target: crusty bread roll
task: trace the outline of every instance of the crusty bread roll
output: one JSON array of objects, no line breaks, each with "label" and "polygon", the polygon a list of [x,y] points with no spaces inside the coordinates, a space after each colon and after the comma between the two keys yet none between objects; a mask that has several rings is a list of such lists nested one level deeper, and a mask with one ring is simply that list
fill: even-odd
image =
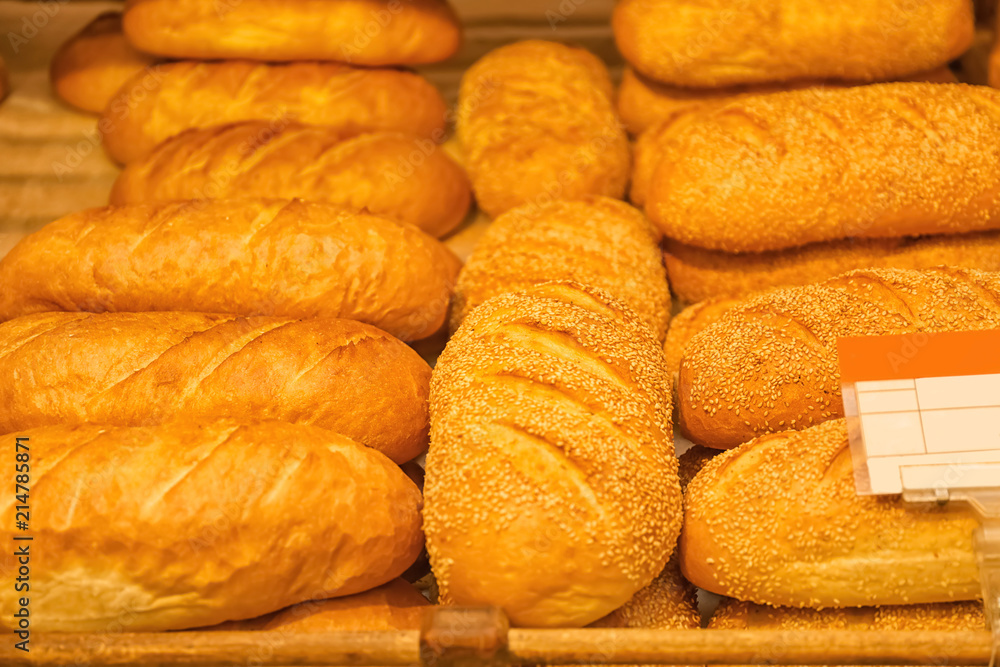
[{"label": "crusty bread roll", "polygon": [[111,189],[110,203],[115,205],[171,200],[202,199],[237,199],[249,197],[299,198],[333,203],[368,211],[414,225],[439,238],[460,225],[470,206],[471,187],[463,169],[447,156],[442,148],[431,141],[399,133],[380,132],[346,136],[337,129],[291,123],[277,128],[268,121],[251,121],[223,126],[188,130],[160,144],[148,157],[128,164]]},{"label": "crusty bread roll", "polygon": [[277,200],[209,200],[92,209],[67,216],[24,238],[0,263],[0,321],[45,310],[135,312],[168,310],[290,317],[342,317],[372,324],[405,341],[428,337],[443,325],[460,262],[445,246],[411,226],[342,208],[308,202]]},{"label": "crusty bread roll", "polygon": [[291,633],[314,633],[334,631],[370,631],[419,630],[423,614],[431,603],[412,586],[403,579],[397,578],[377,588],[353,595],[328,599],[321,599],[325,591],[319,590],[307,601],[267,615],[247,620],[231,621],[208,628],[219,631],[261,631]]},{"label": "crusty bread roll", "polygon": [[435,367],[431,394],[432,444],[427,457],[424,522],[431,562],[444,601],[464,605],[490,604],[502,607],[514,625],[537,627],[583,626],[620,607],[661,573],[672,551],[679,526],[681,500],[669,418],[670,397],[667,372],[659,345],[645,324],[620,302],[599,289],[566,283],[551,283],[493,298],[469,314]]},{"label": "crusty bread roll", "polygon": [[457,51],[462,40],[459,19],[445,0],[409,0],[393,2],[381,0],[239,0],[212,3],[201,0],[129,0],[126,6],[124,26],[129,39],[138,48],[167,57],[187,59],[247,59],[267,61],[332,60],[367,66],[412,65],[432,63],[447,59]]},{"label": "crusty bread roll", "polygon": [[976,599],[982,595],[972,541],[978,521],[967,511],[906,510],[898,498],[857,495],[845,420],[835,420],[804,430],[766,435],[711,460],[687,488],[680,556],[684,575],[695,585],[716,593],[756,603],[820,608],[925,603]]},{"label": "crusty bread roll", "polygon": [[[650,127],[678,112],[698,111],[702,112],[716,109],[752,96],[805,88],[845,87],[859,84],[846,82],[806,80],[778,83],[773,82],[754,85],[718,88],[684,88],[661,83],[643,76],[630,67],[626,67],[618,90],[617,107],[623,123],[631,134],[638,135]],[[946,65],[937,68],[896,79],[900,81],[921,81],[937,83],[955,83],[959,80]]]},{"label": "crusty bread roll", "polygon": [[616,44],[628,62],[647,77],[680,87],[715,87],[784,81],[807,78],[867,81],[884,81],[938,67],[961,55],[970,44],[974,30],[973,8],[968,0],[943,0],[915,3],[910,0],[842,0],[834,3],[817,0],[769,0],[735,6],[727,0],[705,0],[695,3],[672,0],[621,0],[614,8],[613,23]]},{"label": "crusty bread roll", "polygon": [[427,398],[430,369],[409,347],[372,326],[344,319],[291,320],[280,318],[166,312],[101,314],[47,313],[26,316],[0,324],[0,423],[0,434],[59,423],[93,422],[120,425],[153,425],[178,418],[275,419],[324,427],[381,451],[399,464],[414,458],[426,447],[428,427]]},{"label": "crusty bread roll", "polygon": [[753,293],[779,287],[803,285],[827,279],[850,270],[865,268],[889,268],[924,269],[942,265],[1000,272],[1000,230],[974,233],[937,235],[905,238],[855,239],[815,243],[790,249],[756,253],[735,254],[703,249],[667,240],[664,255],[671,288],[680,301],[691,303],[707,299],[743,297]]},{"label": "crusty bread roll", "polygon": [[[131,632],[182,629],[260,615],[310,599],[317,590],[330,597],[364,591],[396,578],[421,552],[420,492],[389,459],[346,438],[320,428],[276,422],[242,424],[228,421],[182,422],[150,427],[51,426],[4,436],[0,448],[6,461],[15,461],[15,438],[27,438],[31,469],[31,512],[30,611],[31,629],[49,632],[106,632],[117,625]],[[15,496],[10,492],[0,497],[1,537],[10,545],[15,531]],[[12,613],[19,593],[5,585],[0,593],[3,608]],[[3,613],[2,627],[11,628],[11,613]]]},{"label": "crusty bread roll", "polygon": [[111,98],[117,93],[124,83],[155,62],[156,58],[138,51],[128,43],[122,32],[122,16],[120,12],[112,11],[101,14],[61,46],[51,61],[50,76],[54,92],[63,101],[81,110],[94,113],[102,112]]},{"label": "crusty bread roll", "polygon": [[593,623],[588,627],[603,628],[692,629],[701,627],[701,616],[698,610],[696,589],[682,577],[677,559],[672,557],[667,565],[651,584],[640,590],[625,604],[601,619]]},{"label": "crusty bread roll", "polygon": [[413,73],[388,69],[364,69],[336,63],[299,62],[287,64],[268,64],[245,61],[202,62],[182,61],[162,65],[131,78],[108,104],[98,125],[108,152],[117,161],[125,163],[147,156],[157,144],[187,129],[207,127],[248,120],[270,120],[278,127],[292,122],[331,127],[346,133],[398,131],[439,141],[444,138],[446,107],[442,97],[430,82]]},{"label": "crusty bread roll", "polygon": [[496,219],[485,232],[459,275],[451,316],[451,330],[456,330],[468,312],[494,296],[551,281],[573,281],[601,288],[623,301],[650,326],[657,338],[663,339],[670,315],[670,295],[654,229],[640,212],[622,202],[608,198],[592,196],[573,201],[557,201],[541,206],[529,205],[510,210]]},{"label": "crusty bread roll", "polygon": [[521,204],[541,205],[555,199],[576,199],[588,194],[622,198],[629,179],[630,164],[628,140],[612,105],[612,85],[605,65],[587,50],[534,39],[504,46],[485,55],[464,74],[460,88],[457,131],[465,151],[467,166],[479,206],[492,218]]},{"label": "crusty bread roll", "polygon": [[764,433],[800,429],[843,415],[836,341],[838,337],[1000,328],[1000,273],[941,267],[922,271],[890,269],[857,270],[812,286],[775,290],[747,300],[690,340],[682,361],[678,388],[680,428],[693,442],[718,448],[734,447]]},{"label": "crusty bread roll", "polygon": [[848,237],[886,237],[965,232],[1000,228],[1000,91],[960,84],[894,83],[843,89],[809,89],[751,98],[686,124],[683,135],[665,143],[646,199],[646,212],[668,237],[696,246],[730,252],[759,252]]}]

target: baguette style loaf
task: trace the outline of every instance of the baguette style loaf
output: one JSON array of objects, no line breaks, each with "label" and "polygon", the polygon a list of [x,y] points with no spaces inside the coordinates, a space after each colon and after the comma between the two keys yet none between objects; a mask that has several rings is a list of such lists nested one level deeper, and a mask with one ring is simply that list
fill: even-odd
[{"label": "baguette style loaf", "polygon": [[534,627],[583,626],[619,608],[661,573],[674,547],[680,522],[681,499],[669,420],[670,393],[662,354],[652,333],[628,308],[601,290],[567,283],[550,283],[491,299],[470,313],[440,358],[432,379],[432,444],[427,457],[424,523],[431,563],[445,603],[501,606],[515,625]]},{"label": "baguette style loaf", "polygon": [[64,43],[53,57],[50,68],[50,76],[53,89],[57,96],[68,104],[86,112],[101,113],[125,82],[156,62],[156,58],[138,51],[128,43],[122,31],[122,16],[120,12],[104,12]]},{"label": "baguette style loaf", "polygon": [[836,342],[839,337],[991,329],[1000,328],[1000,273],[941,267],[922,271],[890,269],[857,270],[815,285],[776,290],[746,300],[689,341],[681,366],[678,391],[681,429],[694,443],[719,448],[734,447],[764,433],[801,429],[843,415]]},{"label": "baguette style loaf", "polygon": [[710,460],[687,488],[680,556],[684,576],[695,585],[712,592],[760,604],[819,608],[930,603],[977,599],[982,595],[972,540],[978,521],[966,511],[906,509],[898,498],[857,495],[845,420],[835,420],[804,430],[766,435]]},{"label": "baguette style loaf", "polygon": [[763,605],[726,598],[720,604],[708,625],[708,629],[735,630],[872,630],[893,631],[912,630],[935,631],[980,631],[988,628],[983,603],[969,601],[949,603],[904,605],[894,605],[879,607],[833,608],[821,610]]},{"label": "baguette style loaf", "polygon": [[[4,436],[0,449],[7,460],[14,461],[17,438],[30,448],[31,500],[30,615],[32,630],[51,632],[105,632],[116,625],[130,632],[184,629],[265,614],[310,599],[318,590],[328,597],[353,594],[392,581],[416,559],[422,548],[419,490],[389,459],[325,429],[276,422],[187,421],[151,427],[112,427],[99,425],[51,426]],[[0,499],[1,537],[13,545],[16,501],[12,492]],[[4,609],[13,612],[18,595],[13,586],[3,586],[0,597]],[[12,616],[5,612],[0,625],[10,629]],[[11,552],[3,556],[5,566],[15,560]]]},{"label": "baguette style loaf", "polygon": [[671,288],[680,301],[691,303],[709,299],[741,298],[753,293],[779,287],[799,286],[828,279],[851,270],[866,268],[926,269],[941,265],[990,271],[1000,271],[1000,230],[974,233],[876,239],[852,239],[815,243],[791,249],[754,253],[734,254],[703,249],[668,240],[665,244],[664,258]]},{"label": "baguette style loaf", "polygon": [[757,3],[704,0],[695,3],[678,0],[622,0],[615,5],[613,17],[614,36],[620,52],[633,67],[650,78],[677,86],[705,88],[806,79],[834,79],[864,81],[885,81],[943,65],[963,54],[974,37],[974,18],[971,3],[966,0],[943,0],[915,3],[908,0],[841,0],[835,3],[818,0],[767,0]]},{"label": "baguette style loaf", "polygon": [[388,69],[364,69],[336,63],[299,62],[287,64],[269,64],[246,61],[199,62],[181,61],[160,65],[129,80],[107,106],[98,125],[107,151],[113,159],[124,164],[147,156],[161,142],[185,130],[251,120],[274,121],[276,128],[291,122],[330,127],[345,133],[398,131],[438,141],[443,140],[447,108],[442,97],[430,82],[413,73]]},{"label": "baguette style loaf", "polygon": [[186,311],[303,318],[340,317],[370,323],[405,341],[428,337],[443,326],[460,262],[445,246],[411,226],[347,209],[308,202],[276,200],[216,201],[207,200],[93,209],[70,215],[24,238],[0,263],[0,321],[26,314],[56,310],[101,312]]},{"label": "baguette style loaf", "polygon": [[489,226],[459,275],[451,316],[451,330],[456,330],[466,315],[481,303],[497,295],[552,281],[572,281],[604,289],[625,303],[650,326],[657,338],[663,339],[670,313],[670,295],[654,228],[640,212],[622,202],[608,198],[592,196],[573,201],[557,201],[541,206],[528,205],[505,212]]},{"label": "baguette style loaf", "polygon": [[[684,88],[661,83],[643,76],[630,67],[626,67],[618,92],[617,107],[623,123],[631,134],[637,135],[656,124],[670,118],[674,113],[692,111],[704,112],[717,109],[752,96],[814,87],[825,88],[858,85],[846,82],[808,80],[717,88]],[[936,83],[957,83],[958,79],[946,65],[931,70],[896,79],[898,81],[920,81]]]},{"label": "baguette style loaf", "polygon": [[668,367],[676,381],[680,368],[685,349],[692,338],[706,328],[719,321],[730,309],[741,303],[741,299],[721,298],[713,298],[698,302],[685,308],[671,320],[664,343],[664,354]]},{"label": "baguette style loaf", "polygon": [[776,290],[748,299],[690,340],[681,363],[678,399],[681,431],[697,444],[723,449],[734,447],[764,433],[801,429],[844,415],[837,358],[837,339],[848,336],[874,336],[920,332],[959,331],[1000,328],[1000,273],[941,267],[922,271],[898,269],[868,269],[851,272],[814,285]]},{"label": "baguette style loaf", "polygon": [[173,58],[210,60],[245,59],[268,61],[331,60],[367,66],[418,65],[445,60],[456,52],[461,43],[461,28],[458,18],[445,0],[408,0],[394,3],[375,0],[242,0],[222,4],[193,0],[128,0],[125,12],[125,31],[133,44],[147,52]]},{"label": "baguette style loaf", "polygon": [[589,194],[623,198],[629,178],[630,162],[628,141],[612,104],[612,85],[606,66],[595,56],[585,50],[551,42],[532,40],[503,46],[480,59],[462,77],[456,130],[466,153],[466,163],[478,204],[491,218],[526,203],[541,205],[555,199],[576,199]]},{"label": "baguette style loaf", "polygon": [[114,184],[109,201],[114,205],[186,199],[241,199],[249,197],[299,198],[342,205],[412,224],[439,238],[461,224],[470,206],[471,187],[463,169],[432,141],[400,133],[380,132],[346,136],[337,129],[291,123],[278,129],[266,121],[252,121],[223,126],[188,130],[162,143],[146,158],[129,163]]},{"label": "baguette style loaf", "polygon": [[426,448],[428,428],[427,400],[430,368],[413,350],[380,330],[352,320],[320,319],[300,321],[278,318],[166,312],[101,314],[47,313],[26,316],[0,324],[0,419],[0,434],[60,423],[90,422],[126,426],[147,426],[177,419],[272,419],[320,426],[375,448],[399,464],[412,459]]},{"label": "baguette style loaf", "polygon": [[682,135],[664,143],[645,203],[647,213],[669,238],[700,247],[729,252],[760,252],[849,237],[888,237],[967,232],[1000,228],[1000,91],[961,84],[891,83],[844,89],[808,89],[751,98],[687,123]]}]

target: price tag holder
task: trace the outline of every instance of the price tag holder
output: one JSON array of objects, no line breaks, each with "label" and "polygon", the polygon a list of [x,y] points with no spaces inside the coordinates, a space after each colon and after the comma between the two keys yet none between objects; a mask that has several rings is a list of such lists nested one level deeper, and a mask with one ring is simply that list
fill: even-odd
[{"label": "price tag holder", "polygon": [[975,537],[986,610],[994,635],[993,665],[997,665],[1000,648],[1000,330],[841,338],[838,342],[842,389],[857,491],[862,495],[900,494],[905,502],[915,504],[962,505],[971,508],[981,523]]}]

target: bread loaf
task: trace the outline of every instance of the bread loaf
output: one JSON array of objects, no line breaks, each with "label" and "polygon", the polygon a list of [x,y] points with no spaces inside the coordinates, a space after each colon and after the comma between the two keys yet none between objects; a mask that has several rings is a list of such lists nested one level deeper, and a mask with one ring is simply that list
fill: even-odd
[{"label": "bread loaf", "polygon": [[424,524],[432,566],[445,603],[500,606],[515,625],[534,627],[582,626],[597,620],[622,605],[661,573],[674,547],[682,508],[668,415],[670,400],[667,371],[656,339],[636,315],[605,292],[568,283],[551,283],[493,298],[470,313],[438,361],[431,386],[432,445],[427,457]]},{"label": "bread loaf", "polygon": [[759,252],[848,237],[887,237],[966,232],[1000,228],[1000,91],[958,84],[896,83],[828,90],[811,89],[751,98],[688,124],[682,136],[667,142],[649,187],[646,212],[668,237],[691,245],[730,252]]},{"label": "bread loaf", "polygon": [[835,420],[808,429],[767,435],[712,459],[688,486],[685,501],[685,520],[680,552],[682,570],[689,581],[706,590],[755,603],[820,608],[927,603],[977,599],[981,593],[972,539],[977,520],[965,511],[905,509],[897,497],[859,496],[856,491],[845,421]]},{"label": "bread loaf", "polygon": [[459,225],[468,211],[472,195],[466,172],[431,141],[399,133],[380,132],[349,136],[331,128],[290,124],[276,129],[267,121],[253,121],[209,128],[188,130],[162,143],[148,157],[130,163],[116,180],[109,201],[115,205],[172,200],[203,199],[240,199],[250,197],[298,198],[347,206],[418,226],[432,236],[441,237]]},{"label": "bread loaf", "polygon": [[693,442],[718,448],[734,447],[764,433],[800,429],[843,415],[836,343],[839,337],[989,329],[1000,328],[1000,273],[940,267],[923,271],[897,270],[859,270],[813,285],[772,291],[744,302],[690,340],[681,363],[678,403],[681,429]]},{"label": "bread loaf", "polygon": [[108,104],[99,124],[107,152],[122,164],[146,157],[159,143],[187,129],[200,128],[248,120],[272,120],[276,129],[293,122],[330,127],[345,133],[399,131],[438,141],[444,138],[446,106],[439,92],[427,81],[414,73],[387,69],[364,69],[336,63],[299,62],[288,64],[268,64],[245,61],[202,62],[183,61],[164,64],[129,80]]},{"label": "bread loaf", "polygon": [[372,324],[406,341],[430,336],[443,325],[460,262],[442,244],[408,225],[338,207],[299,201],[269,200],[226,201],[222,200],[154,204],[92,209],[63,218],[24,238],[0,263],[0,320],[44,311],[194,311],[301,318],[342,317]]},{"label": "bread loaf", "polygon": [[207,3],[202,0],[128,0],[125,13],[125,29],[130,41],[143,50],[172,58],[213,60],[242,58],[265,61],[332,60],[367,66],[416,65],[446,60],[458,50],[461,38],[459,19],[445,0],[408,0],[394,3],[381,0],[235,0],[231,2]]},{"label": "bread loaf", "polygon": [[494,296],[551,281],[572,281],[601,288],[623,301],[650,326],[654,334],[662,341],[670,314],[670,295],[653,228],[641,213],[624,203],[605,197],[587,197],[576,201],[557,201],[544,205],[519,207],[501,215],[486,230],[459,276],[451,317],[451,329],[455,331],[469,311]]},{"label": "bread loaf", "polygon": [[270,614],[252,619],[226,622],[209,629],[220,631],[259,631],[289,633],[313,633],[335,631],[370,631],[419,630],[422,616],[430,604],[414,587],[402,579],[398,578],[377,588],[350,596],[327,599],[322,599],[323,591],[319,591],[309,600]]},{"label": "bread loaf", "polygon": [[[6,460],[14,461],[17,438],[30,448],[31,503],[30,590],[17,592],[9,585],[0,590],[4,628],[10,629],[17,596],[29,593],[31,630],[48,632],[106,632],[115,627],[131,632],[183,629],[264,614],[310,599],[318,590],[328,597],[352,594],[378,586],[398,576],[421,553],[420,492],[386,457],[322,428],[281,423],[181,422],[153,427],[51,426],[4,436],[0,448]],[[14,544],[15,496],[9,493],[0,498],[1,536],[7,544]],[[4,561],[13,561],[13,549],[5,551]]]},{"label": "bread loaf", "polygon": [[629,63],[647,77],[677,86],[714,87],[785,81],[805,78],[868,81],[883,81],[944,65],[964,52],[973,38],[974,20],[971,3],[966,0],[944,0],[916,3],[904,0],[822,2],[818,0],[768,0],[764,2],[709,0],[693,3],[674,0],[621,0],[614,8],[613,23],[616,45]]},{"label": "bread loaf", "polygon": [[179,418],[275,419],[324,427],[381,451],[398,464],[416,457],[426,447],[428,426],[427,399],[430,367],[404,344],[374,327],[350,320],[320,319],[300,321],[278,318],[168,312],[103,314],[45,313],[30,315],[0,324],[0,399],[5,408],[0,414],[0,434],[61,423],[91,422],[127,426],[148,426]]},{"label": "bread loaf", "polygon": [[128,43],[122,32],[122,16],[120,12],[113,11],[100,14],[90,23],[64,43],[53,57],[50,66],[50,77],[55,94],[65,102],[81,110],[93,113],[101,113],[111,98],[117,93],[124,83],[156,62],[155,57],[138,51]]},{"label": "bread loaf", "polygon": [[[778,83],[761,83],[753,85],[717,88],[684,88],[661,83],[643,76],[630,67],[626,67],[618,92],[617,107],[622,120],[630,134],[638,135],[650,127],[669,118],[676,112],[698,111],[703,112],[717,109],[753,96],[806,88],[840,88],[858,84],[836,81],[800,80]],[[946,65],[937,68],[896,79],[900,81],[921,81],[937,83],[955,83],[959,80]]]},{"label": "bread loaf", "polygon": [[656,577],[650,585],[640,590],[624,605],[588,626],[598,628],[637,628],[674,630],[689,629],[698,629],[701,625],[701,616],[698,610],[696,589],[682,577],[676,557],[671,558],[664,570]]},{"label": "bread loaf", "polygon": [[630,166],[628,141],[612,105],[612,86],[605,64],[585,50],[550,42],[534,40],[507,45],[488,53],[464,74],[460,89],[457,131],[467,156],[466,164],[479,206],[492,218],[525,203],[541,205],[555,199],[575,199],[590,194],[621,198],[628,182]]},{"label": "bread loaf", "polygon": [[965,234],[948,234],[906,238],[854,239],[815,243],[791,249],[754,253],[734,254],[703,249],[668,240],[665,244],[664,256],[671,288],[681,301],[690,302],[719,298],[724,299],[736,298],[777,287],[797,286],[824,280],[854,269],[879,268],[926,269],[941,265],[1000,272],[1000,230]]},{"label": "bread loaf", "polygon": [[633,145],[633,168],[628,200],[636,207],[644,208],[647,202],[650,188],[657,169],[664,155],[676,155],[680,148],[674,145],[678,138],[689,125],[702,121],[706,114],[695,109],[688,108],[676,111],[660,122],[653,125],[639,135]]}]

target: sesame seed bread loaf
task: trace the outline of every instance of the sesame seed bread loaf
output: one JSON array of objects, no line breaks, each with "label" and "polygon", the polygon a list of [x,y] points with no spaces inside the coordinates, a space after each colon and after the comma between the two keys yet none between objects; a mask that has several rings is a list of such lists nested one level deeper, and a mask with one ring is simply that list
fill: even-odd
[{"label": "sesame seed bread loaf", "polygon": [[123,84],[156,61],[155,57],[138,51],[128,43],[122,31],[122,16],[120,12],[104,12],[64,43],[53,57],[50,66],[50,76],[53,89],[56,95],[65,102],[81,110],[93,113],[101,113]]},{"label": "sesame seed bread loaf", "polygon": [[[752,96],[813,87],[845,87],[858,84],[854,83],[831,81],[801,80],[779,83],[762,83],[753,85],[717,88],[684,88],[661,83],[643,76],[627,65],[617,95],[617,109],[629,133],[637,135],[679,111],[697,111],[702,112],[716,109]],[[947,66],[937,68],[905,77],[899,77],[897,81],[923,81],[937,83],[955,83],[959,80]]]},{"label": "sesame seed bread loaf", "polygon": [[159,143],[187,129],[208,127],[249,120],[268,120],[280,125],[291,122],[330,127],[345,133],[385,131],[402,132],[439,141],[444,138],[447,109],[444,100],[432,84],[415,73],[389,69],[365,69],[337,63],[302,62],[275,64],[233,60],[217,62],[181,61],[162,64],[127,81],[105,109],[98,126],[109,156],[124,164],[147,156]]},{"label": "sesame seed bread loaf", "polygon": [[470,313],[444,351],[434,371],[431,390],[432,444],[427,457],[424,524],[432,566],[444,601],[461,605],[494,605],[503,608],[514,625],[533,627],[569,627],[589,624],[620,607],[661,573],[675,545],[681,517],[681,499],[669,420],[669,380],[659,345],[647,327],[629,309],[602,290],[566,283],[550,283],[491,299]]},{"label": "sesame seed bread loaf", "polygon": [[682,135],[663,143],[645,201],[646,212],[667,237],[695,246],[729,252],[761,252],[850,237],[889,237],[966,232],[1000,228],[1000,90],[961,84],[893,83],[842,89],[808,89],[750,98],[687,123]]},{"label": "sesame seed bread loaf", "polygon": [[208,200],[92,209],[67,216],[24,238],[0,263],[0,321],[26,314],[56,310],[106,312],[177,311],[211,312],[300,318],[341,317],[370,323],[405,341],[429,337],[443,325],[460,261],[442,244],[411,226],[348,209],[309,202],[277,200]]},{"label": "sesame seed bread loaf", "polygon": [[409,0],[394,3],[376,0],[241,0],[209,3],[203,0],[128,0],[124,18],[125,33],[137,48],[171,58],[214,60],[243,58],[264,61],[335,60],[362,66],[416,65],[432,63],[447,59],[458,50],[461,40],[461,27],[457,16],[445,0]]},{"label": "sesame seed bread loaf", "polygon": [[487,54],[464,73],[460,87],[457,131],[466,155],[466,163],[479,207],[492,218],[526,202],[541,205],[554,199],[575,199],[591,194],[622,198],[629,180],[630,164],[628,140],[613,108],[611,79],[602,61],[585,50],[550,42],[534,40],[506,45]]},{"label": "sesame seed bread loaf", "polygon": [[841,418],[808,429],[766,435],[710,460],[687,488],[680,556],[683,573],[692,583],[711,592],[761,604],[819,608],[928,603],[979,599],[981,591],[972,540],[978,522],[969,512],[938,509],[905,509],[898,497],[860,496],[856,492],[846,424]]},{"label": "sesame seed bread loaf", "polygon": [[426,448],[428,428],[427,399],[430,367],[406,345],[370,325],[343,319],[292,320],[279,318],[166,312],[158,313],[40,313],[11,320],[0,325],[0,434],[59,423],[91,422],[124,426],[148,426],[178,419],[274,419],[323,427],[379,450],[398,464],[416,457]]},{"label": "sesame seed bread loaf", "polygon": [[[320,428],[276,422],[185,421],[149,427],[53,426],[5,435],[0,448],[6,460],[14,462],[16,438],[26,438],[31,460],[31,531],[35,539],[31,548],[31,630],[49,632],[107,632],[116,626],[134,632],[184,629],[265,614],[309,599],[318,590],[331,597],[368,590],[397,578],[418,556],[422,547],[419,490],[389,459],[344,437]],[[16,500],[10,492],[0,497],[1,537],[13,545]],[[15,587],[3,586],[0,597],[4,610],[15,609]],[[12,617],[6,612],[0,624],[9,630]]]},{"label": "sesame seed bread loaf", "polygon": [[664,244],[664,258],[671,288],[681,302],[695,302],[707,299],[741,298],[754,293],[778,287],[799,286],[828,279],[854,269],[877,268],[926,269],[941,265],[1000,272],[1000,230],[973,233],[873,239],[848,239],[815,243],[795,248],[755,253],[729,253],[704,249],[668,240]]},{"label": "sesame seed bread loaf", "polygon": [[622,202],[605,197],[590,196],[576,201],[557,201],[539,206],[528,205],[505,212],[488,227],[459,275],[451,315],[451,329],[456,330],[468,312],[493,296],[552,281],[573,281],[603,289],[625,302],[662,341],[670,315],[670,294],[654,228],[639,211]]},{"label": "sesame seed bread loaf", "polygon": [[114,205],[188,199],[297,198],[346,206],[414,225],[438,238],[455,229],[465,217],[471,201],[471,187],[463,169],[432,141],[400,133],[380,132],[346,136],[335,129],[291,123],[278,127],[267,121],[252,121],[183,132],[159,145],[148,157],[128,164],[113,186],[109,202]]},{"label": "sesame seed bread loaf", "polygon": [[839,337],[991,329],[1000,328],[1000,273],[941,267],[922,271],[894,269],[857,270],[818,284],[772,291],[746,300],[689,341],[681,365],[678,389],[680,428],[694,443],[720,448],[734,447],[764,433],[800,429],[843,415],[836,342]]},{"label": "sesame seed bread loaf", "polygon": [[841,0],[835,3],[818,0],[771,0],[734,3],[727,0],[704,0],[694,3],[675,0],[622,0],[615,5],[613,24],[616,43],[628,63],[648,77],[677,86],[713,87],[796,80],[802,78],[883,81],[944,65],[964,52],[972,41],[974,30],[973,6],[966,0],[941,0],[915,3],[908,0]]}]

